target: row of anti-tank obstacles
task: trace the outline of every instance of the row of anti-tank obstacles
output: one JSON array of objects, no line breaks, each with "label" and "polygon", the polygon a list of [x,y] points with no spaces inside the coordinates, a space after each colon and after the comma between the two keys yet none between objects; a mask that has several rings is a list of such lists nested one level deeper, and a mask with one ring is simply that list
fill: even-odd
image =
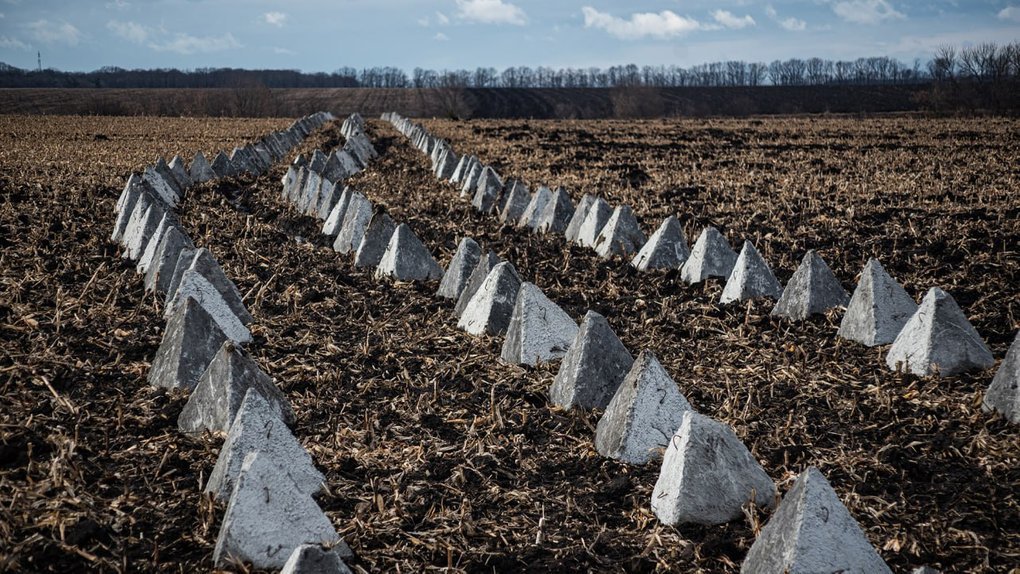
[{"label": "row of anti-tank obstacles", "polygon": [[[362,194],[348,186],[338,193],[336,183],[323,179],[320,171],[325,162],[314,157],[309,161],[298,159],[283,179],[282,196],[304,213],[326,220],[322,233],[335,236],[334,250],[349,254],[357,244],[356,264],[364,250],[382,250],[376,266],[376,277],[390,276],[402,281],[428,281],[442,276],[436,296],[456,301],[454,311],[460,328],[474,335],[505,336],[500,358],[509,363],[531,365],[563,358],[549,394],[553,402],[564,408],[606,408],[596,430],[595,445],[600,454],[631,464],[645,464],[663,457],[650,508],[664,524],[720,524],[741,518],[748,503],[771,509],[777,502],[777,486],[728,425],[695,412],[677,385],[650,351],[643,351],[635,361],[603,316],[589,309],[579,325],[532,283],[523,282],[512,264],[487,253],[471,238],[464,237],[444,274],[428,250],[406,225],[396,226]],[[742,567],[743,572],[830,571],[890,572],[822,474],[811,466],[800,475],[752,547]]]},{"label": "row of anti-tank obstacles", "polygon": [[[472,155],[458,156],[447,142],[431,135],[421,126],[396,114],[383,114],[383,119],[390,122],[430,159],[435,177],[459,187],[461,198],[471,198],[472,206],[481,213],[497,215],[503,223],[543,234],[563,234],[566,241],[595,249],[603,259],[626,258],[637,270],[679,269],[683,280],[693,285],[710,277],[727,278],[719,304],[758,298],[775,299],[772,314],[798,321],[843,305],[846,309],[837,336],[869,346],[890,344],[885,361],[890,370],[905,370],[918,376],[952,376],[969,371],[987,369],[996,364],[991,352],[949,293],[935,286],[929,290],[919,306],[883,268],[877,259],[868,259],[853,295],[849,296],[822,258],[812,250],[807,253],[784,289],[754,245],[746,239],[738,256],[715,227],[706,227],[690,250],[677,217],[669,215],[647,241],[629,205],[612,207],[604,200],[586,193],[575,208],[567,191],[561,187],[554,192],[544,185],[532,194],[522,181],[509,179],[504,183],[495,170]],[[986,411],[999,411],[1008,421],[1020,425],[1020,336],[1019,332],[986,392],[982,404]]]},{"label": "row of anti-tank obstacles", "polygon": [[[312,497],[321,489],[324,477],[288,427],[295,419],[287,398],[242,347],[252,339],[248,326],[253,320],[236,288],[207,249],[196,247],[178,221],[176,209],[192,186],[223,177],[264,174],[314,131],[335,117],[323,111],[296,121],[286,130],[275,132],[227,156],[220,151],[211,167],[199,151],[186,171],[180,156],[167,164],[160,159],[140,175],[132,174],[116,205],[117,217],[112,239],[123,247],[123,257],[137,262],[137,271],[144,274],[145,290],[165,295],[166,328],[147,377],[153,386],[183,389],[191,394],[177,421],[182,433],[226,433],[226,438],[203,491],[227,506],[212,557],[217,567],[244,560],[259,568],[282,568],[286,573],[315,572],[350,573],[342,559],[354,555]],[[354,115],[345,122],[345,133],[356,134],[345,147],[362,169],[375,153],[361,129],[362,119]]]}]

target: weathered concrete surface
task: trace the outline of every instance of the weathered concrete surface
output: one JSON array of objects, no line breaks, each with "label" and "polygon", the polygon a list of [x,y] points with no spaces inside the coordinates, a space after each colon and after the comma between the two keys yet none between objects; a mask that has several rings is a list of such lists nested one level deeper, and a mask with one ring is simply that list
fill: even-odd
[{"label": "weathered concrete surface", "polygon": [[397,227],[396,223],[386,212],[379,212],[374,214],[370,222],[356,253],[354,263],[356,267],[368,267],[373,268],[378,267],[382,260],[391,239]]},{"label": "weathered concrete surface", "polygon": [[436,294],[441,298],[457,300],[467,284],[471,274],[481,258],[481,247],[471,237],[463,237],[460,242],[457,249],[446,270]]},{"label": "weathered concrete surface", "polygon": [[164,305],[169,306],[172,302],[185,272],[189,269],[194,258],[198,250],[190,246],[183,248],[179,252],[177,261],[173,266],[173,270],[170,281],[165,293],[164,300]]},{"label": "weathered concrete surface", "polygon": [[842,338],[859,342],[869,347],[892,343],[909,319],[917,311],[917,304],[895,280],[886,272],[877,259],[872,258],[866,263],[857,286],[848,304],[837,335]]},{"label": "weathered concrete surface", "polygon": [[241,293],[233,282],[226,275],[210,251],[204,248],[200,248],[196,252],[188,268],[196,271],[212,285],[220,294],[234,315],[245,325],[251,324],[253,319],[243,303]]},{"label": "weathered concrete surface", "polygon": [[[161,219],[166,212],[161,208],[158,202],[153,202],[148,205],[142,217],[137,222],[133,229],[129,223],[129,227],[125,234],[129,239],[124,251],[122,257],[136,262],[141,256],[143,250],[149,239],[155,231]],[[141,205],[140,201],[137,205]]]},{"label": "weathered concrete surface", "polygon": [[629,205],[621,205],[616,207],[597,237],[594,246],[597,254],[604,259],[609,259],[616,256],[629,257],[638,251],[645,243],[645,237]]},{"label": "weathered concrete surface", "polygon": [[594,203],[596,198],[586,192],[577,205],[568,225],[564,232],[566,242],[576,243],[582,225],[591,207]]},{"label": "weathered concrete surface", "polygon": [[1008,351],[995,376],[985,394],[982,405],[984,411],[997,411],[1013,424],[1020,424],[1020,334],[1018,334]]},{"label": "weathered concrete surface", "polygon": [[147,191],[147,185],[140,181],[135,185],[129,184],[122,196],[122,209],[118,215],[111,241],[115,241],[125,248],[131,240],[131,236],[136,233],[147,209],[153,203],[159,201],[154,194]]},{"label": "weathered concrete surface", "polygon": [[215,179],[216,175],[209,163],[201,151],[195,154],[189,168],[189,175],[196,184],[204,183]]},{"label": "weathered concrete surface", "polygon": [[308,165],[308,169],[317,174],[321,175],[326,165],[328,158],[321,150],[315,148],[310,158]]},{"label": "weathered concrete surface", "polygon": [[173,226],[176,218],[170,212],[164,212],[157,226],[151,235],[144,240],[144,246],[136,265],[136,273],[142,274],[146,273],[154,257],[157,248],[169,226]]},{"label": "weathered concrete surface", "polygon": [[280,574],[351,574],[351,570],[345,565],[338,552],[331,548],[327,549],[317,544],[304,544],[294,549],[284,566]]},{"label": "weathered concrete surface", "polygon": [[531,366],[561,358],[567,351],[577,335],[578,327],[575,321],[564,311],[544,294],[541,289],[529,282],[523,282],[519,288],[501,354],[503,360],[512,364],[523,364]]},{"label": "weathered concrete surface", "polygon": [[461,188],[460,197],[463,198],[472,197],[482,173],[485,167],[479,162],[475,162],[470,168],[466,176],[461,179],[463,183]]},{"label": "weathered concrete surface", "polygon": [[675,216],[669,216],[652,235],[633,259],[630,264],[640,271],[646,271],[654,269],[679,269],[691,254],[684,236],[681,225]]},{"label": "weathered concrete surface", "polygon": [[180,253],[186,248],[194,249],[194,245],[184,232],[176,226],[170,226],[164,234],[157,247],[145,276],[144,283],[146,291],[154,291],[158,293],[164,293],[168,290]]},{"label": "weathered concrete surface", "polygon": [[489,251],[479,259],[478,263],[471,273],[456,303],[454,313],[458,318],[462,316],[464,311],[471,299],[485,281],[491,271],[501,260],[493,251]]},{"label": "weathered concrete surface", "polygon": [[216,324],[228,338],[239,343],[246,343],[252,340],[250,331],[225,301],[221,292],[200,273],[194,269],[188,269],[184,273],[171,303],[167,308],[167,313],[171,315],[183,304],[190,299],[195,300],[212,317]]},{"label": "weathered concrete surface", "polygon": [[717,277],[728,278],[736,262],[737,256],[723,236],[713,227],[709,226],[704,229],[692,249],[690,256],[681,268],[681,279],[690,284],[699,283],[710,277]]},{"label": "weathered concrete surface", "polygon": [[540,222],[541,215],[552,200],[552,193],[547,186],[540,186],[536,192],[531,197],[529,203],[517,224],[518,227],[536,230]]},{"label": "weathered concrete surface", "polygon": [[456,185],[461,184],[464,178],[466,177],[477,160],[476,156],[465,155],[460,158],[450,178],[451,183]]},{"label": "weathered concrete surface", "polygon": [[565,409],[577,407],[588,409],[606,407],[609,403],[632,366],[634,359],[609,325],[605,317],[589,309],[582,321],[577,336],[564,357],[550,390],[550,398],[553,403]]},{"label": "weathered concrete surface", "polygon": [[544,234],[555,233],[563,233],[566,229],[575,211],[573,204],[567,191],[560,186],[553,194],[539,218],[536,231]]},{"label": "weathered concrete surface", "polygon": [[766,298],[777,299],[782,294],[782,286],[776,278],[767,264],[750,241],[745,240],[743,247],[735,263],[720,297],[721,304],[758,298]]},{"label": "weathered concrete surface", "polygon": [[361,192],[353,191],[345,215],[344,220],[332,248],[338,253],[347,254],[355,251],[360,244],[372,216],[373,210],[373,205]]},{"label": "weathered concrete surface", "polygon": [[333,208],[342,196],[342,189],[337,189],[337,185],[327,179],[323,179],[318,198],[314,210],[310,205],[310,211],[309,215],[313,216],[320,220],[324,221],[329,215]]},{"label": "weathered concrete surface", "polygon": [[938,287],[934,287],[927,294],[916,312],[908,321],[895,340],[886,357],[886,365],[894,371],[901,365],[904,371],[923,376],[937,373],[941,376],[951,376],[973,370],[980,370],[992,367],[996,361],[982,339],[950,295]]},{"label": "weathered concrete surface", "polygon": [[393,232],[388,244],[375,273],[376,277],[390,277],[402,281],[426,281],[442,279],[443,269],[421,241],[406,224],[400,224]]},{"label": "weathered concrete surface", "polygon": [[822,314],[832,308],[848,305],[849,295],[843,288],[823,259],[813,250],[809,250],[786,286],[771,314],[777,316],[782,316],[797,320],[803,320],[814,314]]},{"label": "weathered concrete surface", "polygon": [[178,193],[164,177],[152,165],[145,168],[142,176],[143,180],[154,190],[159,198],[170,207],[175,207],[179,204],[180,197]]},{"label": "weathered concrete surface", "polygon": [[342,194],[331,210],[324,223],[321,232],[324,236],[335,237],[339,232],[343,223],[354,191],[348,186],[343,189]]},{"label": "weathered concrete surface", "polygon": [[295,205],[298,211],[304,214],[308,215],[316,202],[323,182],[322,177],[314,171],[310,171],[307,175],[305,182],[304,188],[300,191],[300,195]]},{"label": "weathered concrete surface", "polygon": [[508,262],[502,262],[493,267],[479,289],[471,298],[458,321],[458,327],[473,335],[479,336],[483,334],[503,335],[508,329],[518,291],[522,282],[515,268]]},{"label": "weathered concrete surface", "polygon": [[586,217],[578,232],[577,243],[583,247],[596,248],[596,241],[615,210],[606,202],[600,198],[596,198],[588,210]]},{"label": "weathered concrete surface", "polygon": [[491,166],[486,166],[482,172],[477,183],[475,192],[472,202],[472,206],[480,213],[487,214],[492,212],[503,186],[502,182],[499,176]]},{"label": "weathered concrete surface", "polygon": [[214,320],[196,300],[188,298],[168,320],[161,343],[152,361],[147,377],[148,383],[154,386],[166,388],[179,388],[191,391],[196,387],[202,375],[227,338]]},{"label": "weathered concrete surface", "polygon": [[182,190],[186,190],[194,185],[194,182],[188,173],[183,159],[177,154],[168,165],[169,170]]},{"label": "weathered concrete surface", "polygon": [[652,494],[651,508],[662,523],[671,525],[690,523],[706,525],[722,524],[743,517],[742,507],[752,499],[757,506],[769,508],[774,505],[776,490],[775,484],[728,425],[692,411],[682,413],[681,423],[670,441],[665,454],[659,477]]},{"label": "weathered concrete surface", "polygon": [[235,168],[227,155],[222,150],[217,153],[212,163],[211,167],[217,178],[233,177],[237,175]]},{"label": "weathered concrete surface", "polygon": [[771,574],[776,573],[803,574],[828,573],[879,574],[892,572],[869,542],[861,529],[822,474],[815,467],[809,467],[798,478],[760,533],[750,549],[741,567],[741,574]]}]

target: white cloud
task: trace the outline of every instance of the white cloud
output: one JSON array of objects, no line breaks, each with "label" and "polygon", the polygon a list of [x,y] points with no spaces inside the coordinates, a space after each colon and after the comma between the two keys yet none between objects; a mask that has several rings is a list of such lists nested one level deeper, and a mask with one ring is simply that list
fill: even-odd
[{"label": "white cloud", "polygon": [[432,38],[435,40],[444,42],[449,40],[449,37],[445,34],[441,32],[439,32]]},{"label": "white cloud", "polygon": [[417,20],[418,25],[422,27],[429,27],[430,25],[430,21],[428,17],[424,17]]},{"label": "white cloud", "polygon": [[503,24],[524,25],[527,21],[527,17],[524,11],[514,4],[500,0],[456,0],[458,8],[457,16],[464,20],[472,21],[489,24]]},{"label": "white cloud", "polygon": [[441,25],[447,25],[450,21],[448,16],[442,12],[436,11],[436,18],[437,22]]},{"label": "white cloud", "polygon": [[997,17],[998,19],[1016,22],[1020,22],[1020,6],[1009,5],[998,12]]},{"label": "white cloud", "polygon": [[4,19],[5,18],[5,14],[1,12],[0,13],[0,19]]},{"label": "white cloud", "polygon": [[0,36],[0,49],[14,49],[27,51],[32,49],[32,46],[27,44],[16,38],[5,36]]},{"label": "white cloud", "polygon": [[833,5],[833,10],[839,17],[848,22],[863,24],[876,24],[885,20],[902,19],[907,18],[904,14],[898,11],[886,0],[847,0],[838,2]]},{"label": "white cloud", "polygon": [[82,37],[81,33],[76,27],[69,23],[65,22],[57,23],[45,19],[41,19],[34,22],[27,24],[26,27],[34,39],[44,44],[64,44],[68,46],[74,46],[78,45]]},{"label": "white cloud", "polygon": [[772,5],[766,5],[766,15],[771,19],[776,22],[784,29],[790,31],[802,31],[806,29],[807,25],[806,21],[794,17],[780,18],[777,12]]},{"label": "white cloud", "polygon": [[704,27],[696,20],[678,15],[668,9],[658,13],[633,13],[628,20],[600,11],[586,5],[582,9],[586,28],[594,28],[601,29],[620,39],[636,39],[644,37],[651,37],[663,39],[682,35]]},{"label": "white cloud", "polygon": [[131,5],[128,1],[124,0],[113,0],[105,3],[105,7],[109,9],[117,9],[122,10],[127,8]]},{"label": "white cloud", "polygon": [[137,44],[143,44],[149,39],[149,31],[143,26],[135,22],[123,22],[115,20],[107,21],[106,27],[115,34],[122,38]]},{"label": "white cloud", "polygon": [[286,48],[280,47],[273,47],[273,53],[281,55],[296,55],[295,51]]},{"label": "white cloud", "polygon": [[235,39],[232,34],[228,33],[222,36],[195,37],[184,33],[178,33],[171,41],[160,43],[152,43],[148,45],[153,49],[159,51],[167,51],[187,55],[198,53],[208,53],[222,51],[242,47],[242,44]]},{"label": "white cloud", "polygon": [[726,28],[735,29],[742,29],[751,26],[755,26],[756,23],[752,16],[746,15],[742,17],[738,17],[726,10],[717,10],[712,13],[714,20]]},{"label": "white cloud", "polygon": [[278,27],[283,27],[286,22],[287,18],[287,14],[281,12],[277,12],[268,12],[263,15],[264,20],[267,24]]}]

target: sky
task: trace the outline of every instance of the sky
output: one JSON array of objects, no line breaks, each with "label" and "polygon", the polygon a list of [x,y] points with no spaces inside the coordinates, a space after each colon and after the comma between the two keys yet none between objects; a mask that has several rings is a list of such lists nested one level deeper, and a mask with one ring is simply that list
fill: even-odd
[{"label": "sky", "polygon": [[341,67],[397,66],[409,72],[414,68],[444,69],[521,66],[584,67],[627,64],[688,66],[727,59],[767,62],[777,59],[818,57],[835,60],[887,55],[911,64],[917,57],[925,63],[939,44],[961,46],[988,41],[1004,43],[1020,40],[1020,0],[774,0],[767,2],[745,0],[290,0],[0,0],[0,62],[23,68],[35,68],[39,51],[43,67],[86,72],[103,67],[191,69],[209,67],[296,69],[308,72],[330,72]]}]

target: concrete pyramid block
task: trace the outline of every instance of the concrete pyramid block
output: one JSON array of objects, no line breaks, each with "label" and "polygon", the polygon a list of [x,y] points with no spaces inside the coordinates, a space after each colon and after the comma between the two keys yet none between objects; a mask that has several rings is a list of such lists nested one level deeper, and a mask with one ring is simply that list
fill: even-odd
[{"label": "concrete pyramid block", "polygon": [[350,175],[343,163],[338,156],[338,150],[333,150],[328,157],[322,173],[324,178],[332,182],[338,182],[344,180]]},{"label": "concrete pyramid block", "polygon": [[631,265],[640,271],[646,271],[654,269],[679,269],[691,254],[683,233],[681,225],[675,216],[668,216],[648,240],[631,262]]},{"label": "concrete pyramid block", "polygon": [[585,193],[577,205],[564,233],[565,238],[568,243],[576,243],[582,225],[591,207],[595,202],[595,196]]},{"label": "concrete pyramid block", "polygon": [[283,567],[280,574],[351,574],[351,570],[346,566],[337,550],[324,548],[317,544],[303,544],[294,549],[287,561]]},{"label": "concrete pyramid block", "polygon": [[502,335],[507,331],[521,284],[521,279],[513,265],[508,262],[502,262],[493,267],[479,289],[473,294],[458,321],[458,327],[473,335],[479,336],[486,333],[493,335]]},{"label": "concrete pyramid block", "polygon": [[813,314],[821,314],[832,308],[847,305],[850,296],[843,288],[823,259],[813,250],[809,250],[796,271],[787,284],[771,314],[790,318],[796,320],[803,320]]},{"label": "concrete pyramid block", "polygon": [[189,167],[189,175],[194,183],[199,184],[215,179],[216,175],[203,153],[200,151],[195,154]]},{"label": "concrete pyramid block", "polygon": [[514,181],[510,186],[509,190],[505,191],[503,195],[503,205],[499,212],[499,218],[502,223],[510,225],[516,225],[521,219],[531,202],[531,194],[524,182]]},{"label": "concrete pyramid block", "polygon": [[478,212],[487,214],[492,212],[503,186],[502,182],[498,175],[491,166],[486,166],[482,172],[477,183],[474,196],[472,200],[472,205]]},{"label": "concrete pyramid block", "polygon": [[477,187],[477,183],[485,166],[484,166],[479,162],[474,162],[467,173],[467,175],[462,178],[462,185],[460,194],[460,198],[471,197]]},{"label": "concrete pyramid block", "polygon": [[346,173],[346,177],[352,176],[362,171],[362,167],[358,160],[347,150],[340,150],[337,154],[338,160]]},{"label": "concrete pyramid block", "polygon": [[169,162],[168,167],[170,171],[182,190],[185,190],[195,185],[187,170],[183,159],[178,154]]},{"label": "concrete pyramid block", "polygon": [[153,166],[149,166],[145,168],[142,176],[144,181],[154,190],[159,198],[170,207],[176,207],[180,200],[181,196],[176,188],[176,182],[170,174],[168,168],[165,175],[158,170]]},{"label": "concrete pyramid block", "polygon": [[173,265],[170,280],[164,293],[164,305],[167,306],[172,302],[177,289],[179,286],[184,273],[189,269],[192,262],[197,251],[192,245],[184,248],[179,252],[177,261]]},{"label": "concrete pyramid block", "polygon": [[164,212],[156,228],[150,236],[144,242],[145,244],[136,266],[136,272],[140,274],[146,273],[155,255],[155,252],[161,240],[163,235],[169,227],[174,225],[174,219],[171,214]]},{"label": "concrete pyramid block", "polygon": [[457,317],[461,317],[471,299],[485,281],[491,271],[501,260],[494,252],[489,251],[479,259],[478,263],[472,271],[457,300],[454,312]]},{"label": "concrete pyramid block", "polygon": [[245,393],[205,487],[203,491],[222,501],[230,497],[246,456],[254,452],[267,455],[268,459],[279,464],[278,473],[289,476],[295,486],[294,490],[309,497],[319,492],[324,479],[307,452],[297,440],[283,421],[276,416],[274,408],[256,389],[249,388]]},{"label": "concrete pyramid block", "polygon": [[737,256],[721,233],[713,227],[709,226],[704,229],[692,249],[690,256],[681,268],[681,278],[689,284],[699,283],[710,277],[720,277],[725,278],[730,275],[736,262]]},{"label": "concrete pyramid block", "polygon": [[366,230],[371,220],[373,211],[373,204],[361,192],[353,191],[350,198],[343,222],[333,246],[334,251],[343,254],[354,252],[360,244]]},{"label": "concrete pyramid block", "polygon": [[319,195],[320,189],[323,182],[322,177],[317,173],[313,171],[309,171],[305,180],[304,188],[301,191],[297,202],[296,207],[301,213],[308,214],[316,202]]},{"label": "concrete pyramid block", "polygon": [[270,378],[241,347],[228,340],[223,344],[200,378],[178,418],[178,429],[185,433],[200,433],[206,430],[214,432],[228,432],[248,389],[252,389],[266,400],[275,416],[286,423],[293,423],[294,415],[286,398]]},{"label": "concrete pyramid block", "polygon": [[319,196],[313,210],[310,206],[310,215],[324,221],[329,215],[335,205],[342,195],[342,188],[338,189],[337,185],[327,179],[323,179],[320,189]]},{"label": "concrete pyramid block", "polygon": [[867,574],[892,573],[823,475],[815,467],[810,467],[799,476],[749,550],[741,567],[741,574],[769,574],[779,572],[794,574],[833,573],[837,572]]},{"label": "concrete pyramid block", "polygon": [[378,267],[385,253],[389,243],[397,227],[395,221],[386,213],[380,212],[373,215],[360,244],[356,252],[354,263],[356,267],[368,267],[373,268]]},{"label": "concrete pyramid block", "polygon": [[629,205],[619,205],[614,211],[595,240],[595,249],[598,255],[604,259],[608,259],[617,256],[629,257],[636,253],[644,244],[646,239]]},{"label": "concrete pyramid block", "polygon": [[658,458],[680,425],[683,413],[693,409],[676,384],[651,351],[646,350],[641,353],[629,371],[598,422],[595,441],[596,450],[604,456],[630,464],[644,464]]},{"label": "concrete pyramid block", "polygon": [[223,294],[205,277],[197,270],[190,268],[184,272],[170,305],[167,308],[167,313],[172,314],[189,299],[195,300],[213,319],[217,325],[228,338],[239,343],[246,343],[252,340],[251,334],[249,330],[224,299]]},{"label": "concrete pyramid block", "polygon": [[[166,213],[156,201],[149,204],[142,217],[138,221],[132,229],[129,222],[129,228],[125,235],[130,237],[122,256],[133,261],[138,261],[142,255],[145,247],[152,236],[155,232],[162,218]],[[140,201],[137,205],[141,205]]]},{"label": "concrete pyramid block", "polygon": [[973,370],[987,369],[995,364],[994,358],[982,339],[950,295],[938,287],[934,287],[926,295],[917,310],[897,336],[886,357],[886,365],[894,371],[901,365],[903,370],[919,376],[926,376],[937,373],[941,376],[951,376]]},{"label": "concrete pyramid block", "polygon": [[735,263],[720,297],[721,304],[758,298],[779,298],[782,292],[782,287],[765,261],[750,241],[746,240],[744,245]]},{"label": "concrete pyramid block", "polygon": [[225,153],[221,150],[216,155],[211,165],[212,169],[218,178],[231,177],[236,177],[236,171],[233,164]]},{"label": "concrete pyramid block", "polygon": [[235,147],[232,151],[229,157],[230,162],[233,166],[235,175],[249,174],[254,176],[257,172],[255,167],[251,162],[246,153],[239,147]]},{"label": "concrete pyramid block", "polygon": [[224,301],[236,317],[245,325],[249,324],[254,320],[243,303],[241,294],[234,283],[228,278],[216,260],[208,249],[200,248],[195,253],[187,269],[195,270],[220,293]]},{"label": "concrete pyramid block", "polygon": [[335,237],[339,232],[341,228],[354,191],[348,186],[343,189],[339,198],[332,208],[323,225],[322,230],[322,234],[330,237]]},{"label": "concrete pyramid block", "polygon": [[317,174],[321,175],[327,163],[327,157],[320,149],[315,149],[310,158],[308,165],[308,169]]},{"label": "concrete pyramid block", "polygon": [[587,214],[578,231],[577,243],[584,247],[595,248],[597,240],[606,224],[614,212],[613,208],[606,202],[600,198],[596,198],[588,210]]},{"label": "concrete pyramid block", "polygon": [[176,226],[171,225],[164,233],[156,249],[145,275],[144,283],[146,291],[153,291],[164,294],[168,289],[179,257],[184,248],[194,248],[190,239]]},{"label": "concrete pyramid block", "polygon": [[467,176],[477,159],[475,156],[462,156],[455,169],[450,179],[451,183],[460,185]]},{"label": "concrete pyramid block", "polygon": [[[138,191],[134,202],[132,204],[129,198],[124,207],[130,206],[130,212],[123,226],[123,230],[119,235],[119,243],[126,248],[133,240],[133,236],[141,229],[146,213],[150,206],[161,201],[146,192]],[[126,249],[122,254],[122,258],[128,258]],[[115,228],[114,235],[118,234]],[[121,215],[128,212],[124,211]]]},{"label": "concrete pyramid block", "polygon": [[[132,173],[129,177],[115,205],[115,213],[122,214],[126,210],[129,214],[133,208],[133,202],[136,201],[138,196],[136,192],[145,186],[144,181],[140,175],[136,173]],[[128,206],[129,201],[132,205]]]},{"label": "concrete pyramid block", "polygon": [[670,525],[689,523],[708,525],[721,524],[743,517],[742,506],[753,500],[758,507],[770,508],[775,504],[776,488],[774,483],[729,426],[691,410],[682,413],[680,425],[669,442],[652,496],[651,508],[661,522]]},{"label": "concrete pyramid block", "polygon": [[227,337],[218,326],[214,320],[197,301],[188,298],[176,311],[167,322],[161,343],[152,361],[146,380],[153,386],[168,388],[180,388],[190,391],[196,387],[203,373],[214,358]]},{"label": "concrete pyramid block", "polygon": [[544,234],[555,233],[563,233],[566,229],[574,213],[575,208],[566,190],[561,187],[555,191],[539,217],[536,231]]},{"label": "concrete pyramid block", "polygon": [[528,205],[518,222],[518,227],[536,230],[540,222],[541,215],[552,200],[552,193],[547,186],[540,186],[536,192],[531,197]]},{"label": "concrete pyramid block", "polygon": [[442,156],[436,168],[435,173],[438,180],[449,180],[453,174],[459,159],[455,153],[451,150],[447,150]]},{"label": "concrete pyramid block", "polygon": [[286,200],[289,199],[293,192],[293,187],[296,185],[300,178],[301,168],[291,165],[285,175],[281,180],[281,198]]},{"label": "concrete pyramid block", "polygon": [[213,561],[220,568],[236,560],[249,562],[257,569],[278,569],[284,566],[295,548],[303,544],[336,544],[340,539],[332,523],[311,497],[298,490],[288,476],[280,471],[285,461],[275,460],[267,453],[253,452],[243,461],[236,487],[232,492],[214,549]]},{"label": "concrete pyramid block", "polygon": [[577,407],[588,409],[607,407],[634,363],[633,357],[616,335],[605,318],[597,312],[589,310],[582,321],[577,335],[561,364],[550,390],[550,398],[554,404],[566,409]]},{"label": "concrete pyramid block", "polygon": [[463,237],[460,242],[457,249],[446,270],[436,293],[440,298],[457,300],[464,289],[472,272],[478,264],[481,257],[481,248],[471,237]]},{"label": "concrete pyramid block", "polygon": [[845,339],[856,341],[870,347],[892,343],[909,319],[917,311],[917,304],[906,292],[901,285],[888,275],[877,259],[871,258],[866,264],[856,288],[849,302],[838,332],[838,336]]},{"label": "concrete pyramid block", "polygon": [[1020,425],[1020,334],[1018,334],[1008,351],[1005,357],[985,394],[982,405],[983,410],[1000,412],[1009,422]]},{"label": "concrete pyramid block", "polygon": [[521,364],[533,366],[563,357],[573,342],[579,329],[575,321],[564,311],[544,294],[541,289],[529,282],[523,282],[519,288],[501,353],[502,360],[512,364]]},{"label": "concrete pyramid block", "polygon": [[419,281],[438,280],[442,278],[443,270],[422,242],[406,224],[400,224],[393,232],[375,274],[377,278],[387,276],[402,281]]},{"label": "concrete pyramid block", "polygon": [[292,205],[297,206],[300,202],[309,178],[313,173],[307,167],[303,167],[298,170],[297,178],[294,183],[290,188],[285,199]]}]

